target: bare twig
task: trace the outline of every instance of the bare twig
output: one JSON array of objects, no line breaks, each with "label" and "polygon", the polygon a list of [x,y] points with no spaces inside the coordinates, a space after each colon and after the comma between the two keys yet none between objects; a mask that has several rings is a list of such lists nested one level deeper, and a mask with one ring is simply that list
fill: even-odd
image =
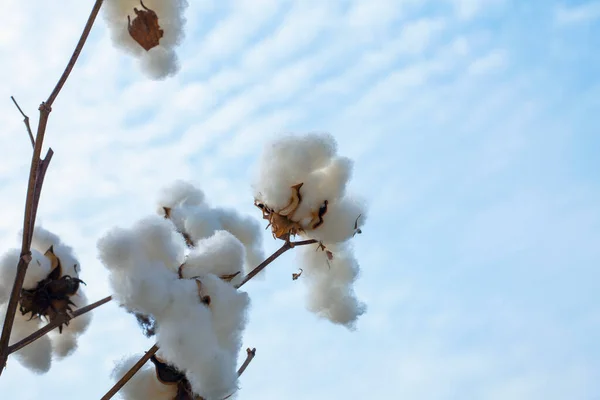
[{"label": "bare twig", "polygon": [[8,347],[8,353],[11,354],[23,348],[49,333],[49,332],[72,319],[91,311],[96,308],[111,301],[113,297],[109,296],[98,301],[78,309],[69,315],[65,314],[62,314],[54,320],[49,323],[45,326],[23,339]]},{"label": "bare twig", "polygon": [[150,348],[138,362],[112,387],[100,400],[108,400],[112,398],[143,366],[159,349],[157,343]]},{"label": "bare twig", "polygon": [[104,0],[96,0],[78,43],[63,73],[46,102],[42,102],[39,108],[40,113],[31,162],[26,199],[21,250],[21,256],[17,266],[17,270],[6,313],[0,340],[0,375],[7,361],[10,336],[18,303],[20,298],[22,286],[28,265],[31,260],[31,253],[30,248],[38,205],[45,172],[52,156],[52,150],[48,150],[48,154],[42,161],[40,157],[45,133],[52,105],[65,83],[74,66],[87,38],[102,4]]},{"label": "bare twig", "polygon": [[21,114],[24,118],[24,120],[23,120],[27,130],[32,146],[33,147],[35,146],[35,142],[30,125],[29,121],[29,117],[24,113],[17,102],[13,96],[11,96],[11,98],[13,102]]},{"label": "bare twig", "polygon": [[256,348],[247,348],[247,355],[246,359],[242,365],[238,370],[238,376],[241,376],[244,372],[254,357],[256,353]]},{"label": "bare twig", "polygon": [[[286,241],[283,246],[252,270],[236,288],[240,288],[246,283],[254,277],[268,265],[288,250],[295,247],[317,243],[319,241],[312,239],[294,242]],[[135,374],[151,357],[158,349],[158,344],[154,344],[152,348],[117,382],[101,400],[108,400],[118,392]],[[241,367],[237,375],[241,375],[254,356],[249,354],[245,362]]]},{"label": "bare twig", "polygon": [[308,240],[293,242],[286,241],[283,246],[274,253],[245,276],[241,283],[236,286],[236,288],[240,288],[246,283],[254,277],[260,272],[268,265],[288,250],[297,246],[299,246],[311,244],[318,243],[318,241],[313,239]]}]

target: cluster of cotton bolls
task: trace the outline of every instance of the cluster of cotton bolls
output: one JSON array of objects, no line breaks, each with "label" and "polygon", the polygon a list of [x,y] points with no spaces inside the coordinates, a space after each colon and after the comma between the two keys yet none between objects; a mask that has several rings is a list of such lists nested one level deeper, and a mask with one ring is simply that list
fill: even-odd
[{"label": "cluster of cotton bolls", "polygon": [[[185,21],[184,12],[188,5],[187,0],[104,0],[104,16],[109,28],[113,42],[116,46],[133,55],[139,59],[142,69],[151,79],[161,79],[175,74],[179,68],[175,47],[179,45],[184,36],[184,27]],[[133,38],[129,31],[129,27],[139,13],[143,22],[145,33],[149,36],[156,35],[156,32],[148,33],[145,28],[148,24],[147,10],[153,11],[158,18],[158,24],[162,33],[157,45],[147,50]]]},{"label": "cluster of cotton bolls", "polygon": [[[40,227],[36,227],[33,234],[31,250],[32,258],[27,270],[23,285],[23,289],[30,291],[37,290],[39,282],[46,280],[51,274],[58,279],[65,277],[79,278],[80,265],[73,253],[72,248],[62,243],[58,236]],[[83,333],[91,321],[91,313],[86,313],[70,321],[68,325],[63,325],[60,330],[56,329],[15,353],[15,357],[22,365],[31,370],[40,373],[47,372],[50,368],[53,354],[58,360],[73,353],[77,346],[77,337]],[[6,308],[15,278],[20,254],[20,249],[11,249],[0,258],[0,311],[2,315],[0,320],[4,320]],[[10,345],[28,336],[44,326],[46,322],[36,315],[24,315],[17,309],[11,334]],[[70,306],[73,310],[87,305],[87,299],[80,284],[74,294],[69,293],[68,299],[74,304]],[[53,310],[47,310],[52,314]]]},{"label": "cluster of cotton bolls", "polygon": [[[217,259],[216,255],[211,254],[217,248],[212,241],[220,241],[220,236],[228,232],[240,241],[244,248],[240,249],[231,249],[237,253],[245,250],[245,271],[248,272],[265,259],[262,244],[262,230],[260,225],[254,218],[240,215],[234,210],[212,207],[207,204],[204,193],[189,182],[179,180],[161,190],[158,202],[158,214],[169,219],[175,226],[177,230],[185,236],[190,246],[197,249],[189,257],[196,257],[199,253],[203,257]],[[234,278],[233,283],[237,283],[242,278],[240,274]]]},{"label": "cluster of cotton bolls", "polygon": [[258,178],[254,184],[256,204],[261,208],[264,218],[269,220],[275,237],[289,241],[289,234],[298,235],[318,241],[319,243],[297,249],[303,268],[303,279],[308,285],[308,309],[318,315],[350,328],[354,327],[357,318],[365,312],[365,305],[356,299],[352,285],[359,273],[359,267],[348,242],[360,229],[367,218],[364,203],[346,193],[346,187],[351,175],[353,163],[350,159],[338,155],[336,142],[332,135],[324,133],[311,133],[303,135],[288,135],[279,138],[267,146],[260,161]]},{"label": "cluster of cotton bolls", "polygon": [[[153,216],[141,220],[129,229],[115,228],[98,241],[99,257],[110,273],[110,280],[114,299],[129,310],[151,316],[156,322],[156,337],[160,350],[158,355],[162,361],[184,374],[193,392],[207,400],[220,399],[232,394],[237,388],[236,362],[241,345],[241,336],[246,324],[246,315],[250,300],[246,293],[238,291],[229,277],[241,275],[245,254],[243,245],[236,237],[225,231],[217,231],[209,238],[197,240],[197,247],[190,251],[183,236],[171,221],[159,216]],[[156,375],[150,373],[149,369],[130,381],[124,388],[125,399],[162,399],[173,398],[171,389],[163,388]],[[114,372],[115,377],[120,378],[131,362],[126,360]]]}]

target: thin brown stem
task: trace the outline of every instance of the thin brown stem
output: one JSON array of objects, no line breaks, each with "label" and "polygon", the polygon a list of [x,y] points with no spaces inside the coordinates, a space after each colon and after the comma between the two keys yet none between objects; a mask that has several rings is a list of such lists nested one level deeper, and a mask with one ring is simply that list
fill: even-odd
[{"label": "thin brown stem", "polygon": [[112,398],[143,366],[159,349],[157,343],[150,348],[140,360],[114,385],[100,400],[108,400]]},{"label": "thin brown stem", "polygon": [[100,9],[103,3],[103,0],[96,0],[94,5],[91,11],[86,24],[74,51],[64,71],[52,92],[48,98],[46,103],[50,108],[67,80],[80,54],[86,41]]},{"label": "thin brown stem", "polygon": [[274,253],[245,276],[241,283],[236,286],[237,289],[241,287],[254,277],[276,259],[284,253],[290,249],[299,246],[311,244],[318,243],[315,239],[293,242],[286,241],[283,246]]},{"label": "thin brown stem", "polygon": [[102,4],[104,0],[96,0],[85,27],[73,53],[63,73],[46,102],[42,102],[39,108],[40,114],[34,145],[29,174],[23,224],[23,234],[21,248],[21,256],[17,266],[17,270],[6,312],[5,318],[0,339],[0,376],[3,370],[9,355],[8,351],[10,335],[13,327],[14,319],[28,265],[31,260],[31,243],[37,210],[45,173],[53,153],[50,149],[46,158],[42,161],[40,157],[49,116],[52,110],[51,106],[64,85],[72,70],[83,47]]},{"label": "thin brown stem", "polygon": [[11,354],[23,348],[37,340],[64,323],[68,322],[71,320],[107,303],[112,300],[112,296],[108,296],[87,306],[78,309],[69,315],[65,314],[62,314],[57,318],[49,323],[45,326],[28,336],[13,345],[9,346],[8,353]]},{"label": "thin brown stem", "polygon": [[256,348],[247,348],[247,355],[246,359],[242,365],[238,370],[238,376],[241,376],[244,372],[252,360],[255,356],[256,352]]},{"label": "thin brown stem", "polygon": [[29,121],[29,117],[23,112],[16,100],[12,95],[11,98],[18,110],[20,112],[24,119],[23,121],[26,127],[32,146],[33,147],[35,146],[35,142]]}]

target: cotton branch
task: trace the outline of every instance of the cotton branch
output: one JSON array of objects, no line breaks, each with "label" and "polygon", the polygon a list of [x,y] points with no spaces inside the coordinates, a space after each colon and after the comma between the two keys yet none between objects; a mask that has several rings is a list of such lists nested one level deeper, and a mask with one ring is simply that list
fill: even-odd
[{"label": "cotton branch", "polygon": [[21,349],[37,340],[61,325],[70,321],[70,320],[89,312],[98,307],[111,301],[113,296],[108,296],[96,302],[83,307],[79,308],[69,315],[70,314],[62,314],[57,318],[35,332],[16,343],[8,347],[8,353],[11,354]]},{"label": "cotton branch", "polygon": [[[285,252],[294,247],[318,243],[318,241],[313,239],[294,242],[286,241],[283,246],[265,260],[251,271],[236,288],[240,288],[246,283],[254,277],[268,265],[274,261]],[[127,383],[158,350],[158,344],[154,344],[138,362],[112,387],[101,400],[109,400]],[[238,376],[242,374],[254,356],[255,349],[252,350],[248,349],[248,355],[246,360],[238,372]]]},{"label": "cotton branch", "polygon": [[35,142],[30,125],[29,121],[29,117],[24,113],[17,102],[13,96],[11,96],[11,98],[18,110],[24,118],[24,120],[23,121],[26,127],[32,146],[33,147],[35,147]]},{"label": "cotton branch", "polygon": [[244,372],[252,360],[255,356],[256,352],[256,348],[247,348],[247,355],[246,359],[238,371],[238,376],[241,376]]},{"label": "cotton branch", "polygon": [[80,38],[72,55],[63,73],[47,100],[40,105],[39,109],[40,113],[31,162],[26,199],[21,251],[21,255],[17,267],[17,271],[7,308],[6,315],[0,339],[0,375],[3,370],[9,355],[9,342],[11,333],[24,279],[28,265],[31,260],[31,244],[34,226],[45,173],[53,153],[50,148],[44,160],[40,158],[45,134],[53,103],[67,80],[74,66],[85,43],[102,4],[104,0],[96,0]]},{"label": "cotton branch", "polygon": [[143,366],[159,349],[157,344],[154,344],[134,366],[109,390],[100,400],[108,400],[112,398]]}]

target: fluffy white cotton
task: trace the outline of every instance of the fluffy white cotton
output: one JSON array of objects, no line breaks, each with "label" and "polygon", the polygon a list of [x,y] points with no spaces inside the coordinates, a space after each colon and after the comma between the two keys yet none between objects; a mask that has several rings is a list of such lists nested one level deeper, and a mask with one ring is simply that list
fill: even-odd
[{"label": "fluffy white cotton", "polygon": [[243,244],[234,236],[230,233],[226,231],[216,231],[215,234],[208,238],[200,240],[197,245],[189,254],[181,270],[183,278],[190,278],[204,274],[213,274],[219,276],[238,274],[230,283],[234,285],[242,279],[242,274],[245,252]]},{"label": "fluffy white cotton", "polygon": [[173,224],[163,218],[156,216],[150,216],[140,221],[134,225],[133,229],[137,237],[143,248],[144,254],[152,260],[159,261],[168,266],[174,266],[179,265],[183,262],[185,254],[185,243],[182,235],[174,229]]},{"label": "fluffy white cotton", "polygon": [[[290,187],[301,184],[299,191],[299,205],[293,213],[288,215],[290,219],[298,223],[308,237],[328,243],[338,243],[349,239],[355,233],[354,224],[360,214],[359,226],[364,223],[366,211],[364,203],[349,196],[346,192],[346,187],[352,173],[353,163],[350,159],[337,155],[337,147],[334,139],[330,134],[313,133],[305,135],[289,135],[279,138],[266,148],[261,159],[258,176],[254,185],[255,195],[257,200],[277,212],[289,205],[294,193]],[[318,223],[320,209],[325,211],[322,217],[322,223]]]},{"label": "fluffy white cotton", "polygon": [[265,260],[262,241],[263,235],[263,229],[260,224],[255,218],[247,216],[243,216],[233,210],[227,209],[214,209],[217,215],[223,229],[233,234],[244,246],[246,251],[245,256],[245,260],[246,272],[248,272]]},{"label": "fluffy white cotton", "polygon": [[[52,346],[49,336],[44,336],[20,350],[14,353],[14,357],[26,368],[36,373],[43,373],[48,372],[51,366],[52,356]],[[28,336],[40,328],[39,319],[29,320],[29,316],[23,316],[18,310],[14,320],[9,346]],[[0,311],[0,321],[4,322],[7,308],[3,307]]]},{"label": "fluffy white cotton", "polygon": [[333,259],[329,260],[325,251],[318,249],[317,245],[302,246],[297,249],[301,264],[304,271],[301,279],[305,282],[308,288],[308,309],[316,314],[333,322],[353,329],[357,320],[366,310],[366,306],[356,298],[352,285],[359,273],[359,266],[357,261],[348,246],[333,246],[329,248],[333,255]]},{"label": "fluffy white cotton", "polygon": [[[9,249],[0,259],[0,304],[6,303],[9,300],[17,270],[17,266],[20,258],[20,249]],[[23,288],[28,289],[34,289],[38,282],[46,278],[50,270],[50,260],[34,249],[32,249],[32,260],[28,267],[23,284]]]},{"label": "fluffy white cotton", "polygon": [[[174,240],[174,228],[170,221],[157,216],[142,220],[129,229],[115,229],[99,240],[98,245],[101,260],[110,271],[110,280],[115,300],[130,310],[153,316],[156,321],[157,328],[156,335],[163,359],[185,373],[194,391],[206,399],[220,399],[234,392],[237,386],[236,362],[241,342],[241,335],[246,323],[246,313],[249,303],[247,294],[236,290],[231,284],[223,281],[211,272],[227,273],[240,271],[243,261],[244,249],[240,241],[228,232],[218,231],[208,239],[200,240],[198,246],[189,254],[186,265],[182,270],[184,277],[198,276],[199,285],[195,279],[179,279],[177,271],[181,263],[179,258],[185,245],[182,239]],[[201,298],[211,299],[202,303]]]},{"label": "fluffy white cotton", "polygon": [[63,243],[57,235],[47,230],[40,226],[36,226],[33,233],[32,240],[32,252],[34,249],[44,254],[52,247],[54,253],[60,261],[62,268],[62,272],[61,276],[67,275],[73,277],[79,277],[80,265],[71,247]]},{"label": "fluffy white cotton", "polygon": [[343,242],[353,237],[356,231],[364,226],[367,218],[367,211],[364,202],[354,197],[347,196],[336,202],[329,204],[327,213],[324,217],[324,223],[316,229],[306,229],[306,235],[311,238],[318,240],[326,244],[333,244]]},{"label": "fluffy white cotton", "polygon": [[254,185],[255,197],[275,209],[281,209],[288,204],[290,196],[290,187],[304,181],[310,173],[327,166],[335,156],[337,151],[337,144],[331,134],[325,133],[311,133],[303,135],[286,135],[280,137],[266,146],[261,157],[259,165],[259,175]]},{"label": "fluffy white cotton", "polygon": [[259,222],[254,218],[241,215],[233,210],[210,207],[205,201],[204,193],[190,183],[183,181],[177,181],[162,190],[159,195],[157,211],[159,215],[166,217],[165,207],[168,211],[168,217],[179,232],[184,233],[189,236],[194,245],[198,245],[200,241],[213,236],[216,232],[221,230],[229,232],[243,244],[245,249],[245,261],[244,265],[246,273],[251,270],[264,260],[264,253],[262,247],[262,230]]},{"label": "fluffy white cotton", "polygon": [[210,296],[212,300],[210,306],[212,317],[213,326],[219,342],[220,346],[229,351],[235,359],[242,345],[242,333],[245,328],[247,320],[247,313],[250,302],[249,296],[244,292],[239,291],[214,275],[208,274],[201,277],[203,292]]},{"label": "fluffy white cotton", "polygon": [[156,13],[160,27],[163,31],[163,36],[159,41],[159,45],[146,52],[130,35],[128,31],[128,16],[133,20],[136,15],[133,9],[143,10],[139,0],[105,0],[103,8],[105,19],[108,25],[112,40],[116,46],[139,59],[144,72],[152,79],[161,79],[175,74],[178,69],[177,55],[174,50],[180,43],[184,36],[184,29],[185,21],[184,12],[188,5],[187,0],[145,0],[144,5]]},{"label": "fluffy white cotton", "polygon": [[228,351],[220,346],[218,338],[212,323],[212,314],[210,308],[200,303],[198,297],[198,289],[195,280],[179,280],[177,284],[178,290],[182,295],[177,305],[164,314],[157,316],[157,339],[165,360],[185,372],[194,392],[209,400],[216,400],[221,399],[235,391],[237,379],[236,366],[237,356]]},{"label": "fluffy white cotton", "polygon": [[[50,332],[49,336],[51,340],[53,352],[58,359],[61,359],[74,353],[77,348],[77,337],[84,333],[91,321],[91,313],[87,313],[71,320],[68,325],[63,325],[61,334],[57,329]],[[76,294],[70,298],[77,308],[80,308],[88,305],[88,300],[84,293],[80,288]]]},{"label": "fluffy white cotton", "polygon": [[[39,373],[47,372],[50,367],[53,352],[60,359],[73,353],[77,346],[77,337],[84,332],[91,320],[91,312],[70,321],[69,326],[63,326],[63,334],[56,329],[16,353],[16,359],[27,368]],[[78,277],[80,268],[79,263],[71,247],[63,243],[57,235],[37,225],[32,236],[31,255],[32,259],[28,266],[22,288],[31,290],[37,288],[39,282],[46,278],[51,271],[52,262],[45,254],[51,247],[61,266],[61,276]],[[7,303],[15,277],[21,250],[11,249],[0,258],[0,304]],[[17,310],[11,336],[11,344],[23,339],[45,325],[47,321],[36,318],[30,319],[30,314],[24,316]],[[69,299],[75,304],[74,309],[87,305],[87,300],[81,285],[78,292]]]},{"label": "fluffy white cotton", "polygon": [[166,207],[173,208],[177,206],[195,206],[204,204],[205,196],[203,192],[192,184],[186,181],[181,180],[177,180],[161,189],[159,193],[158,202],[160,206],[160,212],[162,212],[162,207]]},{"label": "fluffy white cotton", "polygon": [[[119,393],[124,400],[172,400],[178,391],[175,385],[163,385],[157,378],[154,364],[148,362],[135,374],[119,392]],[[141,355],[134,355],[119,362],[113,371],[112,376],[115,380],[119,380],[139,359]]]}]

